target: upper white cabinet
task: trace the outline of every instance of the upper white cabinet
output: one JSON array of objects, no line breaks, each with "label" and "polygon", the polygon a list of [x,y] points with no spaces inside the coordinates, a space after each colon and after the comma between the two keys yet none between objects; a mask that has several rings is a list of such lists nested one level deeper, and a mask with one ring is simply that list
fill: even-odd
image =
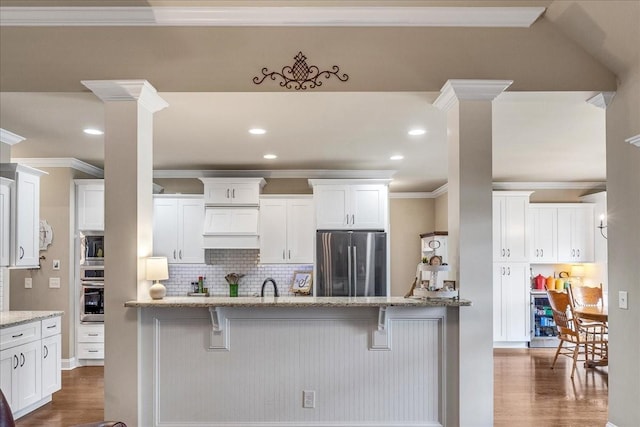
[{"label": "upper white cabinet", "polygon": [[13,181],[0,177],[0,267],[9,266],[10,262],[10,208],[11,190]]},{"label": "upper white cabinet", "polygon": [[387,217],[388,205],[388,188],[387,183],[363,183],[370,180],[354,180],[352,184],[342,180],[310,180],[309,182],[313,185],[314,197],[316,208],[316,229],[349,229],[354,230],[361,229],[386,230],[388,221]]},{"label": "upper white cabinet", "polygon": [[521,262],[528,262],[528,223],[529,201],[530,192],[493,192],[493,261]]},{"label": "upper white cabinet", "polygon": [[543,204],[530,204],[530,228],[531,232],[530,263],[555,263],[557,259],[557,208]]},{"label": "upper white cabinet", "polygon": [[11,266],[25,268],[39,268],[39,227],[40,187],[40,177],[46,173],[26,166],[13,163],[0,164],[0,173],[6,178],[13,179],[15,183],[15,190],[11,195],[11,240],[10,244],[11,260]]},{"label": "upper white cabinet", "polygon": [[310,197],[282,198],[263,198],[260,202],[260,263],[313,263],[314,223],[313,201]]},{"label": "upper white cabinet", "polygon": [[99,179],[93,180],[75,180],[76,186],[77,225],[77,230],[88,231],[104,231],[104,213],[105,209],[104,200],[104,181]]},{"label": "upper white cabinet", "polygon": [[223,206],[236,205],[255,206],[259,205],[259,197],[261,189],[267,182],[262,178],[199,178],[204,184],[204,201],[206,205],[212,205]]},{"label": "upper white cabinet", "polygon": [[204,213],[205,215],[203,196],[183,196],[154,196],[153,230],[153,255],[158,256],[166,256],[169,263],[204,263],[203,235]]},{"label": "upper white cabinet", "polygon": [[530,263],[561,263],[594,262],[594,234],[595,230],[593,205],[588,203],[556,204],[530,204],[531,228],[531,234]]},{"label": "upper white cabinet", "polygon": [[558,207],[558,262],[593,262],[594,258],[594,229],[595,231],[593,205],[589,204],[575,204],[573,207]]}]

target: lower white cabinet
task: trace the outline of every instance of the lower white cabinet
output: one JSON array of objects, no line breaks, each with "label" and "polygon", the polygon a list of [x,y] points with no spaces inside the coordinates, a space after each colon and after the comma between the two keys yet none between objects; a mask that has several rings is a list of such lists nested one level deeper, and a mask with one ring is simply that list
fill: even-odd
[{"label": "lower white cabinet", "polygon": [[55,317],[14,326],[0,330],[0,386],[13,412],[14,418],[18,418],[45,403],[50,395],[61,388],[61,350],[60,317]]},{"label": "lower white cabinet", "polygon": [[314,223],[314,213],[313,200],[309,198],[263,198],[260,202],[260,263],[313,263]]},{"label": "lower white cabinet", "polygon": [[104,359],[104,324],[97,324],[95,325],[78,325],[77,334],[77,355],[78,359]]},{"label": "lower white cabinet", "polygon": [[493,286],[493,314],[493,336],[494,342],[526,342],[530,340],[530,309],[528,277],[529,263],[494,263]]}]

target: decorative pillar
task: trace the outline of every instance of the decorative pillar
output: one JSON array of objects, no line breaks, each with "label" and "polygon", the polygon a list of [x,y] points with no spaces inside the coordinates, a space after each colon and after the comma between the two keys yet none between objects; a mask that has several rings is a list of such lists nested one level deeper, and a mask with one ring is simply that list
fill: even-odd
[{"label": "decorative pillar", "polygon": [[448,350],[459,357],[458,361],[447,367],[447,425],[474,426],[493,426],[493,270],[492,247],[492,101],[510,85],[513,81],[485,80],[448,80],[434,105],[447,113],[448,155],[448,227],[450,247],[450,258],[455,269],[461,297],[472,301],[472,307],[460,307],[458,315],[458,333],[447,337]]},{"label": "decorative pillar", "polygon": [[152,253],[152,188],[153,168],[152,157],[153,139],[153,113],[169,106],[146,80],[107,81],[83,81],[82,83],[104,102],[105,110],[105,174],[105,368],[104,373],[105,419],[124,421],[129,426],[137,426],[139,422],[139,395],[144,391],[139,389],[138,342],[138,314],[136,310],[123,307],[126,301],[148,296],[149,283],[145,281],[144,258]]}]

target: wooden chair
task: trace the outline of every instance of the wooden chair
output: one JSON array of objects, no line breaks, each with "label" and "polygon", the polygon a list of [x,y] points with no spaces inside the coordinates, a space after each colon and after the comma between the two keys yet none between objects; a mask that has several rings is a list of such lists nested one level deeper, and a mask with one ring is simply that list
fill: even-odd
[{"label": "wooden chair", "polygon": [[556,291],[547,289],[547,293],[553,316],[558,332],[559,345],[555,354],[551,369],[554,368],[558,355],[564,355],[573,359],[573,364],[571,374],[571,378],[573,378],[581,347],[583,348],[584,360],[586,362],[592,348],[606,344],[596,334],[588,333],[588,331],[580,326],[575,317],[569,294],[562,291]]},{"label": "wooden chair", "polygon": [[[587,307],[602,307],[604,303],[603,300],[603,294],[602,283],[598,287],[582,286],[578,286],[570,285],[568,289],[571,303],[573,309]],[[593,345],[590,349],[591,361],[596,357],[605,358],[608,356],[608,324],[592,320],[583,319],[577,316],[576,321],[579,325],[588,334],[596,335],[595,339],[605,343],[601,345]]]}]

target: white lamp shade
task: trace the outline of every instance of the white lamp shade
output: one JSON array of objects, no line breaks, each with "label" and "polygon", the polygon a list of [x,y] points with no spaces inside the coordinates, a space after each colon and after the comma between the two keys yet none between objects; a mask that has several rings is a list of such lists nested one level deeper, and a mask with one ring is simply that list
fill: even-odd
[{"label": "white lamp shade", "polygon": [[165,280],[169,278],[168,269],[168,263],[166,257],[147,257],[146,260],[146,280]]},{"label": "white lamp shade", "polygon": [[573,277],[584,277],[584,266],[580,265],[574,265],[571,267],[571,271],[570,275]]}]

